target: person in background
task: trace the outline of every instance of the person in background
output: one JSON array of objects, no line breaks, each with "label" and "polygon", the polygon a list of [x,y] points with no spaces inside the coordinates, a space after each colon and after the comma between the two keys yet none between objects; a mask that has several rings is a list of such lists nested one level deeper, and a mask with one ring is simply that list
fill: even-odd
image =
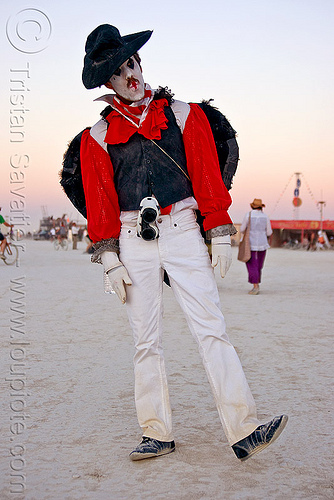
[{"label": "person in background", "polygon": [[72,249],[75,250],[77,249],[78,235],[78,227],[77,227],[75,222],[74,221],[71,228],[72,234]]},{"label": "person in background", "polygon": [[[0,258],[3,259],[4,259],[4,252],[6,245],[6,239],[0,230]],[[7,227],[13,228],[13,225],[10,224],[6,222],[2,215],[0,214],[0,224],[4,224]],[[0,212],[1,212],[1,206],[0,208]]]},{"label": "person in background", "polygon": [[84,253],[92,254],[94,250],[93,249],[93,242],[89,236],[88,233],[87,229],[84,229],[83,234],[83,238],[87,245],[86,249]]},{"label": "person in background", "polygon": [[272,234],[272,230],[269,218],[263,211],[263,207],[265,207],[261,199],[254,199],[250,205],[252,209],[251,213],[247,212],[244,217],[240,230],[241,233],[245,233],[248,224],[250,219],[250,230],[249,234],[251,251],[251,259],[246,263],[248,274],[248,280],[253,286],[252,290],[248,291],[250,295],[258,295],[260,291],[259,285],[261,281],[261,275],[266,255],[266,251],[269,247],[268,238]]},{"label": "person in background", "polygon": [[319,250],[323,250],[325,246],[325,239],[322,231],[320,229],[318,232],[318,237],[316,245],[316,249]]},{"label": "person in background", "polygon": [[60,242],[61,242],[62,239],[66,239],[67,237],[67,230],[65,225],[64,222],[61,222],[61,225],[58,232],[57,233],[57,237]]}]

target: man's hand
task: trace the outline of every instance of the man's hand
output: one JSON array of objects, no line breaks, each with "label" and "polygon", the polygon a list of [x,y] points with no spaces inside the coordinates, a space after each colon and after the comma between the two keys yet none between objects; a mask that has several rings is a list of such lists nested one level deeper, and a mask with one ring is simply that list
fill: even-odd
[{"label": "man's hand", "polygon": [[131,286],[132,282],[128,274],[126,269],[120,261],[116,253],[114,252],[106,251],[101,254],[101,260],[103,264],[104,268],[104,278],[105,292],[110,293],[115,292],[123,304],[126,302],[126,292],[125,285]]},{"label": "man's hand", "polygon": [[224,236],[219,236],[213,237],[211,242],[212,250],[212,267],[216,267],[219,262],[220,265],[220,273],[222,278],[224,278],[228,271],[232,262],[231,239],[229,235]]}]

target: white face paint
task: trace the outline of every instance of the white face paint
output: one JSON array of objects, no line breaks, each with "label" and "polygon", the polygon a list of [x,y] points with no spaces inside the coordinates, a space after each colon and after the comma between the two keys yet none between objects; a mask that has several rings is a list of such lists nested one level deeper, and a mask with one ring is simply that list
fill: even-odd
[{"label": "white face paint", "polygon": [[145,92],[144,82],[142,72],[140,66],[133,56],[126,61],[115,72],[112,76],[109,81],[115,93],[127,101],[134,102],[141,100],[144,96]]}]

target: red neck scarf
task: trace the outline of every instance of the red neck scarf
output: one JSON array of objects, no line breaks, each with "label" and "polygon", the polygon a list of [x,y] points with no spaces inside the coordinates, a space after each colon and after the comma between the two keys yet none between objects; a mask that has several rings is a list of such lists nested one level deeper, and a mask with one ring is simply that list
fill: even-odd
[{"label": "red neck scarf", "polygon": [[154,94],[148,85],[145,91],[144,97],[140,102],[129,105],[122,102],[117,96],[113,96],[111,105],[113,109],[106,118],[109,123],[109,125],[105,139],[105,143],[112,144],[126,143],[134,133],[138,132],[148,139],[153,139],[157,140],[161,139],[161,130],[167,129],[167,119],[164,113],[164,107],[168,104],[166,99],[153,100]]}]

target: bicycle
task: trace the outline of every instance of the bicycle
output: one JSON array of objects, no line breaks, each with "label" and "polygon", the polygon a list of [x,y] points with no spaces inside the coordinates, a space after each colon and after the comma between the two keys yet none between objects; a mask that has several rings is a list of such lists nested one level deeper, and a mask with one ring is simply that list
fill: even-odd
[{"label": "bicycle", "polygon": [[9,242],[7,238],[5,238],[6,244],[3,255],[2,254],[1,258],[6,265],[12,265],[16,263],[18,259],[19,255],[18,247],[14,244],[11,242]]},{"label": "bicycle", "polygon": [[61,238],[60,241],[57,237],[54,242],[54,249],[58,251],[61,247],[64,250],[68,250],[68,240],[65,238]]}]

